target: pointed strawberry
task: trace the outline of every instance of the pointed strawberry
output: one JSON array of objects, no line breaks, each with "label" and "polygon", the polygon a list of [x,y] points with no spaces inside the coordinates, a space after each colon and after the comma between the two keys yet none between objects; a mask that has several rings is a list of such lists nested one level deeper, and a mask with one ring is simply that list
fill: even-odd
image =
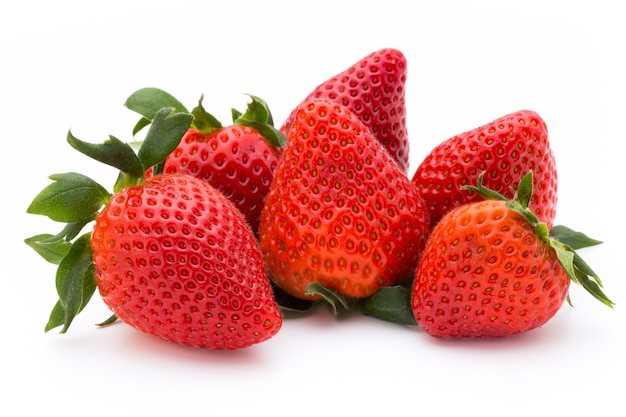
[{"label": "pointed strawberry", "polygon": [[[353,112],[368,127],[375,137],[387,150],[396,162],[402,172],[407,172],[409,163],[409,145],[406,121],[405,88],[407,73],[407,64],[405,56],[398,49],[386,48],[374,52],[355,63],[349,68],[328,79],[315,88],[303,101],[307,101],[312,98],[324,98],[341,104]],[[280,130],[287,136],[295,117],[298,105],[292,112],[283,124]]]},{"label": "pointed strawberry", "polygon": [[343,105],[323,99],[311,99],[303,103],[295,114],[285,149],[276,171],[274,180],[261,215],[260,230],[260,244],[263,257],[271,277],[278,286],[293,296],[306,299],[321,299],[320,286],[351,298],[369,297],[382,287],[404,281],[411,276],[427,237],[429,226],[428,215],[418,191],[360,119]]},{"label": "pointed strawberry", "polygon": [[477,193],[462,190],[462,186],[474,184],[481,172],[485,172],[484,177],[485,186],[502,194],[508,198],[512,198],[523,176],[530,170],[533,174],[535,192],[530,207],[542,221],[551,227],[556,214],[557,196],[557,173],[554,155],[549,143],[547,127],[542,118],[535,111],[523,110],[499,118],[485,125],[452,137],[435,147],[424,159],[412,177],[426,203],[433,227],[449,210],[467,203],[483,200]]}]

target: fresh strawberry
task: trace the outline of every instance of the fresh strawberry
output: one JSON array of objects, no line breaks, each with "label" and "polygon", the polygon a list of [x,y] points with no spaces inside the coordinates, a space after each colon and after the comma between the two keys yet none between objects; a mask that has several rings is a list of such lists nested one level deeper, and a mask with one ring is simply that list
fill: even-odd
[{"label": "fresh strawberry", "polygon": [[511,199],[521,179],[529,170],[533,172],[535,194],[529,206],[544,223],[551,227],[556,213],[557,197],[557,174],[554,155],[550,147],[546,124],[536,112],[524,110],[501,117],[481,127],[455,136],[441,143],[430,152],[419,166],[411,179],[418,186],[427,206],[433,227],[450,209],[471,202],[480,201],[481,197],[477,193],[460,190],[465,185],[475,184],[480,173],[485,171],[485,185]]},{"label": "fresh strawberry", "polygon": [[135,328],[169,341],[185,345],[218,349],[235,349],[263,341],[274,335],[281,326],[281,316],[268,281],[256,241],[238,210],[217,190],[202,180],[185,174],[163,174],[147,179],[142,185],[129,187],[114,195],[96,219],[91,241],[96,281],[101,297],[118,318]]},{"label": "fresh strawberry", "polygon": [[[105,323],[119,319],[135,328],[164,340],[190,346],[215,349],[238,349],[267,340],[278,332],[282,324],[282,317],[273,295],[256,240],[242,215],[224,195],[206,182],[187,174],[160,174],[157,169],[176,146],[191,124],[192,115],[164,108],[155,112],[148,121],[151,126],[142,145],[136,153],[130,146],[114,137],[100,145],[86,143],[68,133],[68,141],[74,148],[99,161],[104,162],[120,170],[113,194],[88,177],[75,173],[60,174],[50,177],[55,181],[37,195],[27,210],[67,224],[58,235],[38,235],[26,241],[48,260],[58,264],[57,285],[59,300],[52,311],[46,330],[62,326],[62,333],[66,332],[76,315],[81,312],[97,289],[114,316]],[[93,229],[81,235],[83,228],[93,222]],[[153,169],[154,175],[144,180],[147,169]]]},{"label": "fresh strawberry", "polygon": [[204,180],[220,191],[241,211],[253,232],[258,236],[258,225],[261,210],[285,142],[284,136],[274,129],[272,117],[267,104],[258,97],[253,96],[245,114],[233,110],[233,124],[225,126],[202,108],[202,98],[198,105],[192,112],[195,116],[191,126],[176,149],[168,156],[164,164],[163,173],[186,173]]},{"label": "fresh strawberry", "polygon": [[[406,122],[405,87],[407,72],[407,62],[402,52],[396,49],[387,48],[376,51],[361,59],[349,68],[325,81],[315,88],[303,101],[307,101],[312,98],[323,98],[342,104],[358,116],[390,154],[399,166],[400,170],[406,173],[409,163],[409,145]],[[299,105],[292,112],[283,124],[280,130],[287,136],[292,125]]]},{"label": "fresh strawberry", "polygon": [[[470,187],[473,191],[489,199],[451,209],[434,228],[417,268],[412,291],[412,308],[416,321],[427,334],[440,338],[501,337],[522,333],[543,325],[554,316],[568,296],[570,281],[580,284],[599,300],[610,307],[614,304],[603,293],[599,278],[574,250],[575,246],[582,247],[600,243],[559,226],[558,232],[565,230],[569,233],[548,233],[548,227],[528,208],[532,197],[532,170],[522,178],[515,198],[510,200],[498,193],[485,187],[479,175],[478,187]],[[571,240],[577,244],[567,244]]]},{"label": "fresh strawberry", "polygon": [[367,297],[382,287],[403,281],[411,277],[429,230],[429,219],[421,197],[414,186],[364,124],[355,114],[341,104],[322,99],[311,99],[303,103],[295,115],[287,140],[287,144],[280,161],[261,216],[260,229],[260,244],[263,257],[271,277],[278,286],[293,296],[306,299],[321,299],[317,290],[320,286],[351,298]]}]

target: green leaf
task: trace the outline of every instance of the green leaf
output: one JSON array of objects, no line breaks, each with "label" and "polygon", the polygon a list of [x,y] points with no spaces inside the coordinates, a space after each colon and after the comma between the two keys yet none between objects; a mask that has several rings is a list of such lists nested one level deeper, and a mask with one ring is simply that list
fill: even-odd
[{"label": "green leaf", "polygon": [[192,114],[186,113],[175,113],[173,108],[162,108],[155,113],[152,123],[143,143],[138,152],[138,156],[145,171],[146,170],[164,160],[178,145],[183,136],[189,128],[193,118]]},{"label": "green leaf", "polygon": [[67,139],[68,143],[74,148],[80,152],[98,161],[116,168],[134,178],[142,178],[144,174],[143,168],[136,153],[130,145],[121,141],[113,136],[110,136],[108,140],[101,144],[93,144],[82,141],[73,136],[71,132],[68,132]]},{"label": "green leaf", "polygon": [[202,104],[204,96],[201,96],[199,100],[198,105],[192,110],[192,114],[194,118],[192,123],[193,127],[204,134],[209,134],[223,127],[221,123],[212,115],[206,111]]},{"label": "green leaf", "polygon": [[27,213],[44,215],[55,221],[68,223],[81,222],[93,219],[102,206],[107,202],[110,196],[106,189],[88,177],[81,174],[71,172],[62,174],[55,174],[48,177],[55,182],[47,186],[36,196],[27,209]]},{"label": "green leaf", "polygon": [[25,243],[33,249],[47,261],[53,264],[58,265],[68,252],[72,244],[64,239],[55,237],[54,235],[48,234],[39,234],[26,239],[25,238]]},{"label": "green leaf", "polygon": [[[602,290],[602,283],[599,277],[583,259],[575,251],[572,247],[566,243],[562,242],[555,237],[551,235],[546,242],[549,246],[555,250],[558,259],[564,269],[571,280],[575,283],[581,286],[595,298],[604,304],[612,308],[614,304]],[[571,235],[567,228],[563,232],[567,240]]]},{"label": "green leaf", "polygon": [[65,313],[62,305],[60,301],[57,301],[52,310],[47,323],[44,330],[46,332],[60,326],[63,326],[65,321]]},{"label": "green leaf", "polygon": [[258,132],[271,144],[278,147],[285,147],[287,143],[287,139],[282,132],[270,125],[254,121],[243,119],[239,119],[237,123],[244,126],[250,127]]},{"label": "green leaf", "polygon": [[232,120],[235,121],[241,117],[243,113],[240,111],[234,108],[231,108],[231,112]]},{"label": "green leaf", "polygon": [[329,308],[334,315],[337,315],[341,309],[349,310],[353,307],[355,300],[337,291],[327,287],[317,282],[313,282],[306,287],[305,294],[310,295],[320,295],[327,304]]},{"label": "green leaf", "polygon": [[141,118],[136,124],[133,129],[132,132],[133,137],[151,123],[151,120],[146,118]]},{"label": "green leaf", "polygon": [[596,281],[589,279],[589,277],[583,273],[579,273],[578,281],[583,288],[598,300],[607,306],[613,308],[614,303],[608,298],[602,290],[600,284]]},{"label": "green leaf", "polygon": [[53,239],[64,239],[68,242],[74,239],[91,220],[92,219],[85,219],[84,221],[78,222],[67,223],[59,234],[56,235]]},{"label": "green leaf", "polygon": [[56,276],[56,286],[59,297],[59,301],[63,311],[63,327],[60,333],[65,333],[69,327],[76,315],[78,315],[87,304],[96,290],[96,285],[94,277],[94,266],[92,260],[92,253],[90,245],[91,233],[86,233],[77,239],[59,265]]},{"label": "green leaf", "polygon": [[141,123],[143,127],[147,126],[154,118],[157,112],[163,108],[173,108],[176,113],[188,113],[188,111],[182,103],[170,94],[158,88],[148,87],[137,90],[128,97],[124,104],[129,109],[143,116]]},{"label": "green leaf", "polygon": [[262,99],[253,95],[249,95],[252,100],[248,104],[246,112],[242,114],[238,111],[232,108],[233,123],[239,125],[250,127],[258,132],[271,144],[278,147],[285,147],[287,142],[286,138],[282,132],[274,127],[273,117],[266,102]]},{"label": "green leaf", "polygon": [[524,209],[528,208],[530,202],[532,197],[533,189],[533,178],[532,171],[527,172],[521,180],[517,190],[517,199],[521,205]]},{"label": "green leaf", "polygon": [[114,314],[113,314],[104,321],[102,322],[97,324],[97,326],[102,327],[104,327],[116,322],[118,319],[116,315]]},{"label": "green leaf", "polygon": [[[255,121],[260,123],[272,125],[274,124],[272,115],[267,104],[264,100],[257,96],[252,95],[248,95],[252,100],[248,103],[246,111],[244,114],[240,114],[237,118],[233,118],[233,123],[238,124],[240,120]],[[232,111],[233,117],[235,117],[238,112],[236,111]]]},{"label": "green leaf", "polygon": [[574,281],[579,284],[574,266],[574,252],[567,250],[567,248],[561,245],[552,245],[556,253],[558,259],[561,264],[570,278]]},{"label": "green leaf", "polygon": [[575,231],[563,225],[554,225],[550,231],[550,236],[555,239],[569,246],[575,250],[597,245],[603,243],[602,241],[590,238],[585,234],[581,232]]},{"label": "green leaf", "polygon": [[380,288],[374,295],[361,301],[359,307],[362,314],[379,319],[403,325],[416,325],[416,321],[411,308],[411,290],[403,286],[399,286],[384,287]]}]

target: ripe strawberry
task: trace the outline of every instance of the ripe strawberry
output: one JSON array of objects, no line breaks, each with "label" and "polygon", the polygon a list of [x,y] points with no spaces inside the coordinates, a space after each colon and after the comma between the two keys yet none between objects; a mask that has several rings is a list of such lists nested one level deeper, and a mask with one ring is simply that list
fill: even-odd
[{"label": "ripe strawberry", "polygon": [[186,173],[204,180],[219,190],[241,211],[252,230],[257,234],[259,220],[265,197],[270,187],[281,152],[278,147],[267,142],[260,133],[250,127],[233,124],[205,134],[192,127],[182,139],[180,144],[166,159],[163,172],[167,174],[176,173]]},{"label": "ripe strawberry", "polygon": [[[285,139],[271,127],[273,122],[266,103],[254,95],[245,114],[233,113],[233,124],[224,126],[216,119],[205,111],[200,102],[193,112],[195,116],[192,126],[183,137],[177,148],[168,156],[164,164],[163,173],[186,173],[206,181],[221,192],[241,211],[253,232],[258,236],[258,226],[261,209],[273,178],[274,172],[281,154]],[[261,115],[262,120],[254,120]]]},{"label": "ripe strawberry", "polygon": [[147,179],[142,185],[128,187],[113,196],[96,219],[91,241],[96,282],[103,300],[118,318],[137,329],[165,340],[185,345],[218,349],[235,349],[263,341],[274,335],[281,326],[281,315],[273,299],[272,291],[264,269],[257,243],[241,215],[222,194],[202,180],[183,174],[164,174]]},{"label": "ripe strawberry", "polygon": [[[403,172],[407,172],[409,161],[409,145],[406,122],[405,87],[407,72],[407,62],[402,52],[396,49],[386,48],[374,52],[355,63],[349,68],[323,82],[310,93],[303,101],[307,101],[312,98],[323,98],[342,104],[356,114],[371,131],[376,138],[388,151]],[[297,106],[279,129],[287,136],[299,107]]]},{"label": "ripe strawberry", "polygon": [[[511,200],[483,186],[481,175],[472,190],[491,199],[467,204],[450,210],[434,228],[417,268],[412,291],[412,308],[416,321],[427,334],[441,338],[462,337],[503,337],[527,331],[542,325],[555,315],[568,295],[570,280],[582,285],[599,300],[610,307],[614,304],[602,293],[600,279],[563,239],[549,235],[547,226],[538,219],[529,208],[532,194],[532,170],[521,181],[515,199]],[[587,245],[598,243],[579,233],[576,238],[585,237]]]},{"label": "ripe strawberry", "polygon": [[[137,153],[129,145],[112,136],[105,143],[97,145],[83,142],[68,133],[68,143],[81,152],[121,170],[112,195],[89,177],[76,173],[58,174],[50,177],[55,181],[35,197],[27,211],[33,214],[40,214],[66,224],[61,233],[37,235],[26,241],[45,258],[58,265],[56,278],[59,300],[52,311],[45,331],[62,326],[62,333],[66,332],[73,320],[83,310],[97,289],[115,315],[103,324],[119,319],[142,331],[168,341],[190,346],[217,349],[237,349],[264,341],[276,334],[282,325],[282,317],[273,296],[270,282],[265,272],[257,242],[242,215],[225,196],[205,181],[186,174],[159,174],[158,168],[188,130],[192,119],[192,114],[161,108],[142,124],[152,125]],[[93,229],[81,235],[82,229],[93,222]],[[146,178],[146,170],[154,168],[154,175]]]},{"label": "ripe strawberry", "polygon": [[430,152],[419,166],[411,179],[419,188],[430,214],[432,226],[436,224],[444,214],[453,208],[471,202],[480,201],[481,197],[474,192],[461,191],[463,186],[475,183],[480,173],[485,171],[485,185],[511,199],[521,179],[528,170],[533,171],[535,192],[530,207],[541,220],[551,228],[556,214],[557,196],[557,174],[554,156],[549,143],[546,125],[539,115],[533,111],[524,110],[501,117],[481,127],[455,136],[441,143]]},{"label": "ripe strawberry", "polygon": [[260,229],[260,244],[263,257],[271,277],[278,286],[293,296],[306,299],[320,299],[320,294],[311,292],[310,284],[317,283],[341,294],[354,298],[370,296],[381,287],[394,284],[410,278],[429,232],[429,220],[422,200],[414,186],[358,117],[343,105],[322,99],[311,99],[303,103],[296,113],[282,157],[280,161],[261,216]]}]

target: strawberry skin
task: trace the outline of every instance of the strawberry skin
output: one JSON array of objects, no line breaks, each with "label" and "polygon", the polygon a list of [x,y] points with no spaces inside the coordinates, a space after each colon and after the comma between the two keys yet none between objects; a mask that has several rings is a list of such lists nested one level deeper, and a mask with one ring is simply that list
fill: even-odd
[{"label": "strawberry skin", "polygon": [[414,186],[358,117],[343,105],[323,99],[309,99],[297,111],[261,217],[260,228],[260,241],[261,251],[271,277],[278,286],[293,296],[306,299],[320,298],[307,293],[307,285],[316,282],[350,297],[366,297],[376,292],[380,287],[395,284],[411,277],[420,252],[424,246],[429,228],[429,219],[421,197]]},{"label": "strawberry skin", "polygon": [[555,252],[536,236],[531,225],[520,215],[507,208],[504,201],[487,200],[466,205],[452,210],[434,228],[417,269],[413,289],[412,308],[417,322],[428,335],[442,338],[461,337],[502,337],[528,331],[544,324],[559,310],[567,296],[570,279],[557,258]]},{"label": "strawberry skin", "polygon": [[205,134],[194,128],[190,128],[181,141],[179,145],[168,157],[164,166],[163,172],[168,174],[177,173],[186,173],[204,180],[220,191],[241,211],[252,230],[257,236],[259,220],[265,197],[269,189],[282,149],[269,143],[260,133],[250,127],[238,125],[230,125]]},{"label": "strawberry skin", "polygon": [[483,200],[477,193],[460,190],[463,186],[475,183],[479,175],[484,172],[485,186],[511,198],[521,179],[529,170],[533,171],[535,193],[529,206],[539,218],[551,228],[556,214],[557,196],[557,174],[554,156],[549,144],[547,126],[536,112],[523,110],[518,112],[509,114],[481,127],[455,136],[441,143],[430,152],[419,166],[411,179],[418,187],[429,211],[433,227],[444,214],[453,208],[467,203]]},{"label": "strawberry skin", "polygon": [[[303,102],[313,98],[324,98],[341,104],[356,114],[391,155],[398,165],[401,171],[406,172],[409,164],[409,145],[406,122],[405,87],[407,72],[407,61],[402,52],[396,49],[386,48],[374,52],[363,58],[347,69],[323,82],[308,95]],[[287,136],[295,117],[298,105],[283,124],[280,130]]]},{"label": "strawberry skin", "polygon": [[238,210],[220,193],[204,181],[184,174],[150,176],[141,186],[131,186],[114,195],[97,217],[91,237],[96,284],[103,300],[119,319],[141,331],[178,344],[215,349],[233,349],[245,347],[268,339],[278,332],[282,323],[281,315],[273,297],[269,281],[265,273],[257,243]]}]

